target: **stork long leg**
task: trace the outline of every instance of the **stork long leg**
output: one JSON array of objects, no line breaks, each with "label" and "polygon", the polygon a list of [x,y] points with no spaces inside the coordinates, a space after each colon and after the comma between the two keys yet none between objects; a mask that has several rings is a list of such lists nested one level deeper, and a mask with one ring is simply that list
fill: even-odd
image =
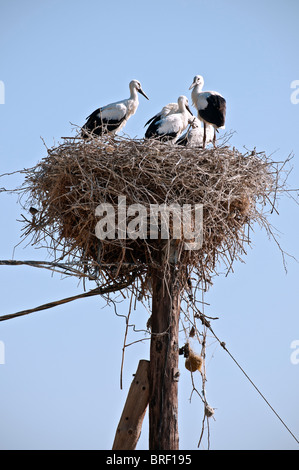
[{"label": "stork long leg", "polygon": [[203,149],[205,149],[206,141],[206,124],[204,121],[204,126],[203,141]]},{"label": "stork long leg", "polygon": [[214,129],[213,144],[214,148],[216,148],[216,129]]}]

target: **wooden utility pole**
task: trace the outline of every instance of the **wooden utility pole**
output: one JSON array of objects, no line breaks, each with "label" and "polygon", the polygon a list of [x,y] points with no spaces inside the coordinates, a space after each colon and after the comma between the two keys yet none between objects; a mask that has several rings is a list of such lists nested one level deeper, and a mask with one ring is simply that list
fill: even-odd
[{"label": "wooden utility pole", "polygon": [[149,404],[149,450],[179,450],[178,417],[178,388],[179,372],[178,368],[179,350],[178,334],[179,330],[180,304],[180,286],[178,280],[176,245],[171,243],[169,262],[166,267],[162,262],[160,268],[154,270],[152,274],[152,305],[151,330],[150,361],[140,361],[135,377],[131,385],[114,440],[113,450],[131,450],[135,448],[141,432],[141,426],[147,406]]},{"label": "wooden utility pole", "polygon": [[178,383],[179,373],[178,369],[179,347],[178,340],[180,305],[180,293],[177,281],[175,264],[171,264],[169,272],[165,275],[165,269],[157,270],[153,273],[152,282],[153,295],[152,300],[150,367],[149,428],[149,450],[177,450],[179,446],[178,419]]}]

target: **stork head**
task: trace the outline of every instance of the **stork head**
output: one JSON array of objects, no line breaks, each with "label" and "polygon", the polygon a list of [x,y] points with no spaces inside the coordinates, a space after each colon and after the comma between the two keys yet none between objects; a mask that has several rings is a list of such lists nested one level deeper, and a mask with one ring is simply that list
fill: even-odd
[{"label": "stork head", "polygon": [[193,115],[189,107],[189,103],[187,97],[183,95],[180,95],[178,99],[178,105],[181,112],[185,110],[186,108],[188,112],[189,112],[192,117]]},{"label": "stork head", "polygon": [[135,89],[147,99],[149,100],[149,99],[142,89],[141,84],[138,80],[132,80],[129,85],[129,86],[131,92]]},{"label": "stork head", "polygon": [[198,87],[202,88],[204,84],[204,80],[202,76],[200,75],[196,75],[193,80],[192,84],[190,85],[189,90],[190,90],[196,86],[200,86]]}]

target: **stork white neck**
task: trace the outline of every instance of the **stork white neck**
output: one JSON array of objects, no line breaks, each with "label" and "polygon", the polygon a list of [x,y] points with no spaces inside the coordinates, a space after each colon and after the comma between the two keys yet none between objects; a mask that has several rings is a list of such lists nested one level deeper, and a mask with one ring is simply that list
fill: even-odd
[{"label": "stork white neck", "polygon": [[186,104],[187,106],[188,104],[188,102],[186,97],[184,96],[180,96],[178,99],[178,105],[179,111],[182,112],[180,113],[187,112]]},{"label": "stork white neck", "polygon": [[192,92],[193,94],[193,92],[198,93],[202,91],[204,84],[203,82],[196,84],[193,89]]},{"label": "stork white neck", "polygon": [[131,85],[130,83],[130,99],[136,101],[137,103],[139,102],[138,97],[138,93],[135,85],[133,84]]},{"label": "stork white neck", "polygon": [[204,80],[202,76],[200,75],[196,75],[194,78],[193,82],[189,88],[190,89],[192,89],[191,96],[193,104],[194,106],[195,104],[196,98],[198,94],[202,91],[204,84]]}]

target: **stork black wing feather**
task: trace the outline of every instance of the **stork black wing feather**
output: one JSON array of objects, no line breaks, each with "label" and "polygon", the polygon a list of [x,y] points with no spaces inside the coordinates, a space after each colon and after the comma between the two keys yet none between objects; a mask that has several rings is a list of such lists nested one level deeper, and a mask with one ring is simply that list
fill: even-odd
[{"label": "stork black wing feather", "polygon": [[221,127],[225,124],[226,108],[226,100],[222,96],[215,94],[211,94],[207,99],[208,103],[207,107],[198,111],[199,116],[207,122],[216,125],[217,127]]},{"label": "stork black wing feather", "polygon": [[116,130],[125,119],[127,115],[124,115],[121,119],[117,120],[111,120],[113,119],[108,120],[102,117],[101,113],[103,108],[99,108],[89,115],[86,122],[83,127],[82,136],[83,138],[87,138],[88,134],[84,131],[85,129],[94,134],[100,136],[109,132]]}]

